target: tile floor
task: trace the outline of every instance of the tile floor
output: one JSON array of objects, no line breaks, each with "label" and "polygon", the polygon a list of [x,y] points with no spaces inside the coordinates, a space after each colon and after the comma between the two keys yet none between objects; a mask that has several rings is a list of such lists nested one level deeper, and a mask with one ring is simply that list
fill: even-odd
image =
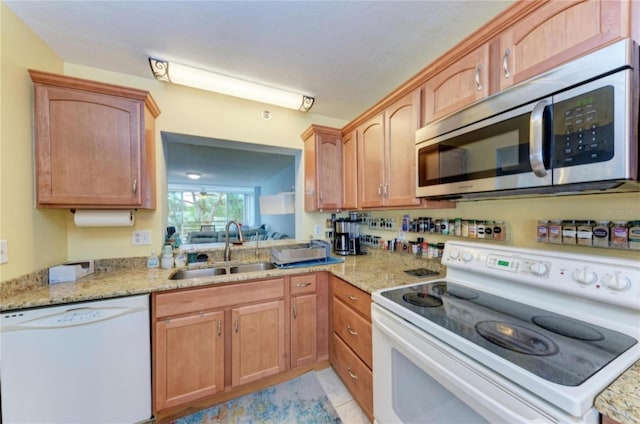
[{"label": "tile floor", "polygon": [[331,403],[334,407],[340,418],[344,424],[370,424],[369,420],[343,384],[340,379],[331,367],[316,372],[317,378],[325,391]]}]

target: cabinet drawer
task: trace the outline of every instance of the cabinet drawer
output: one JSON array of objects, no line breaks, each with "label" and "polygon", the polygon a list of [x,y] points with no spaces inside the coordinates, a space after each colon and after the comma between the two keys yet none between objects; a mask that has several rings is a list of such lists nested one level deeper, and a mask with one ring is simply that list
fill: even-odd
[{"label": "cabinet drawer", "polygon": [[372,366],[372,332],[371,323],[366,320],[354,311],[350,309],[339,300],[335,300],[333,304],[333,329],[356,354],[371,368]]},{"label": "cabinet drawer", "polygon": [[154,317],[157,318],[225,307],[240,304],[247,304],[258,301],[284,297],[284,278],[266,280],[215,287],[210,287],[166,293],[156,294],[155,303]]},{"label": "cabinet drawer", "polygon": [[332,279],[333,296],[339,299],[347,305],[360,313],[369,321],[371,320],[371,298],[369,294],[337,278]]},{"label": "cabinet drawer", "polygon": [[369,417],[373,417],[373,393],[372,372],[349,348],[334,332],[333,339],[334,360],[333,365],[336,372],[364,411]]},{"label": "cabinet drawer", "polygon": [[302,294],[308,294],[316,292],[316,273],[304,275],[294,276],[290,277],[290,294],[294,296]]}]

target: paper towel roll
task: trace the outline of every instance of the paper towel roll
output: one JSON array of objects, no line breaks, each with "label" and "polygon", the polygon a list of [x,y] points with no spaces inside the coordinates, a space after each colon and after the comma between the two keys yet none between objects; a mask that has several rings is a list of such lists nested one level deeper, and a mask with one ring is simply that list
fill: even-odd
[{"label": "paper towel roll", "polygon": [[134,215],[132,210],[76,210],[74,217],[74,222],[77,227],[106,227],[129,226],[133,226],[134,222]]}]

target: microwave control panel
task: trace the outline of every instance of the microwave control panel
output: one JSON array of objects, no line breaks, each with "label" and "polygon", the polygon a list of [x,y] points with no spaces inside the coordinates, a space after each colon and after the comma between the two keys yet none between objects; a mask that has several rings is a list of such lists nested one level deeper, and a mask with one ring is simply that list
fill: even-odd
[{"label": "microwave control panel", "polygon": [[613,118],[614,90],[612,86],[606,86],[579,96],[553,104],[554,138],[554,168],[559,168],[608,161],[614,157],[614,127]]}]

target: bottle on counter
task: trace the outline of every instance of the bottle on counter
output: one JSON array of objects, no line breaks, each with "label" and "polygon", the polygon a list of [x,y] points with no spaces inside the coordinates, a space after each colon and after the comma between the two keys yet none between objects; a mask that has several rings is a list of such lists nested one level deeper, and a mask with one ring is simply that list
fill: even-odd
[{"label": "bottle on counter", "polygon": [[576,244],[577,225],[576,221],[572,220],[567,220],[562,222],[562,244]]},{"label": "bottle on counter", "polygon": [[611,241],[610,246],[614,248],[620,248],[624,249],[628,248],[628,228],[629,226],[627,221],[613,221],[611,229]]},{"label": "bottle on counter", "polygon": [[476,239],[477,237],[477,221],[475,220],[469,220],[468,235],[468,237],[472,239]]},{"label": "bottle on counter", "polygon": [[587,220],[580,222],[577,226],[577,231],[576,236],[578,245],[593,246],[593,233],[594,225],[593,221]]},{"label": "bottle on counter", "polygon": [[493,228],[493,238],[494,240],[505,241],[506,239],[506,227],[503,221],[495,221]]},{"label": "bottle on counter", "polygon": [[147,263],[148,268],[158,268],[159,266],[159,261],[158,257],[155,252],[153,250],[148,258]]},{"label": "bottle on counter", "polygon": [[595,247],[609,247],[610,239],[610,221],[607,220],[603,221],[596,221],[595,227],[593,229],[593,236],[592,245]]}]

